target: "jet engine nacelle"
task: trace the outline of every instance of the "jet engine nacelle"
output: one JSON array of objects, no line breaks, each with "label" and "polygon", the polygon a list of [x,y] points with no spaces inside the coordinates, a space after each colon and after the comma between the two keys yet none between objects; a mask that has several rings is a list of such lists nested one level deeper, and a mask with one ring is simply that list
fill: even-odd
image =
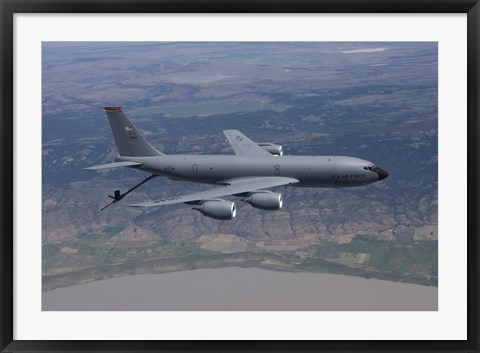
[{"label": "jet engine nacelle", "polygon": [[282,194],[278,193],[268,192],[259,192],[257,193],[252,193],[250,196],[243,200],[251,205],[252,207],[260,209],[265,210],[273,211],[281,209],[283,205],[283,201]]},{"label": "jet engine nacelle", "polygon": [[236,207],[234,202],[232,202],[221,200],[212,200],[210,201],[205,201],[200,205],[193,209],[197,210],[207,217],[208,217],[220,220],[230,220],[236,217]]},{"label": "jet engine nacelle", "polygon": [[258,145],[273,155],[282,156],[283,154],[283,148],[281,145],[277,145],[272,143],[258,143]]}]

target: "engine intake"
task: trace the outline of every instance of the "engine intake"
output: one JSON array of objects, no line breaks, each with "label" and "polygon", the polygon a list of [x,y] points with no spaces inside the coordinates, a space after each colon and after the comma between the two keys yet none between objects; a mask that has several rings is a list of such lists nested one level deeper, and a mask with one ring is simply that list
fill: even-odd
[{"label": "engine intake", "polygon": [[232,202],[221,200],[212,200],[204,202],[200,205],[193,209],[200,211],[204,215],[211,218],[221,220],[230,220],[236,218],[236,206],[234,202]]},{"label": "engine intake", "polygon": [[265,210],[273,211],[281,209],[283,205],[283,201],[282,194],[265,191],[266,192],[261,192],[253,193],[242,201],[249,203],[252,207],[260,209]]},{"label": "engine intake", "polygon": [[281,145],[277,145],[272,143],[258,143],[258,145],[273,155],[282,156],[283,154],[283,148]]}]

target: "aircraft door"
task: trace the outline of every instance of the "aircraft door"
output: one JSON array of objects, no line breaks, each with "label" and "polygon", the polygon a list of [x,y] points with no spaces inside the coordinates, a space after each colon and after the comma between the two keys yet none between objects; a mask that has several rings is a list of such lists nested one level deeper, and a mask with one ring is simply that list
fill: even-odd
[{"label": "aircraft door", "polygon": [[196,176],[197,174],[198,169],[197,164],[193,164],[192,171],[193,175]]},{"label": "aircraft door", "polygon": [[280,175],[280,166],[279,165],[275,165],[275,175]]}]

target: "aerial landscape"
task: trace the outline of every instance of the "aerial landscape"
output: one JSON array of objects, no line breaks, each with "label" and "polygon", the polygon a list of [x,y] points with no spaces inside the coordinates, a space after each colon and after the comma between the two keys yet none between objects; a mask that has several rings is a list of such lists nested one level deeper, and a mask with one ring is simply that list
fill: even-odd
[{"label": "aerial landscape", "polygon": [[[231,267],[256,268],[293,273],[328,273],[438,287],[438,67],[437,44],[426,42],[167,42],[43,42],[42,49],[42,286],[44,293],[57,289],[121,276],[169,273],[186,270]],[[213,186],[155,178],[102,212],[114,190],[126,191],[149,175],[128,168],[91,172],[83,168],[112,162],[118,153],[104,108],[119,106],[154,147],[167,154],[234,154],[222,130],[238,129],[256,142],[270,142],[283,146],[284,155],[313,155],[352,156],[372,161],[388,171],[390,177],[371,185],[348,189],[278,187],[284,198],[283,209],[274,212],[255,209],[246,203],[237,202],[237,216],[234,220],[222,221],[204,217],[189,205],[179,204],[145,209],[126,207],[131,204],[197,192]]]}]

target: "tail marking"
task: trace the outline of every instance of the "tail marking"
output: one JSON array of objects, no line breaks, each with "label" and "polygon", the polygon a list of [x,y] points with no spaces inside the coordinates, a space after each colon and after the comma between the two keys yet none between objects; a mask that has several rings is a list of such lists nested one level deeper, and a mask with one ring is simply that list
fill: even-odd
[{"label": "tail marking", "polygon": [[105,107],[105,109],[115,140],[120,156],[159,156],[164,155],[152,146],[148,142],[131,121],[125,116],[120,107]]}]

